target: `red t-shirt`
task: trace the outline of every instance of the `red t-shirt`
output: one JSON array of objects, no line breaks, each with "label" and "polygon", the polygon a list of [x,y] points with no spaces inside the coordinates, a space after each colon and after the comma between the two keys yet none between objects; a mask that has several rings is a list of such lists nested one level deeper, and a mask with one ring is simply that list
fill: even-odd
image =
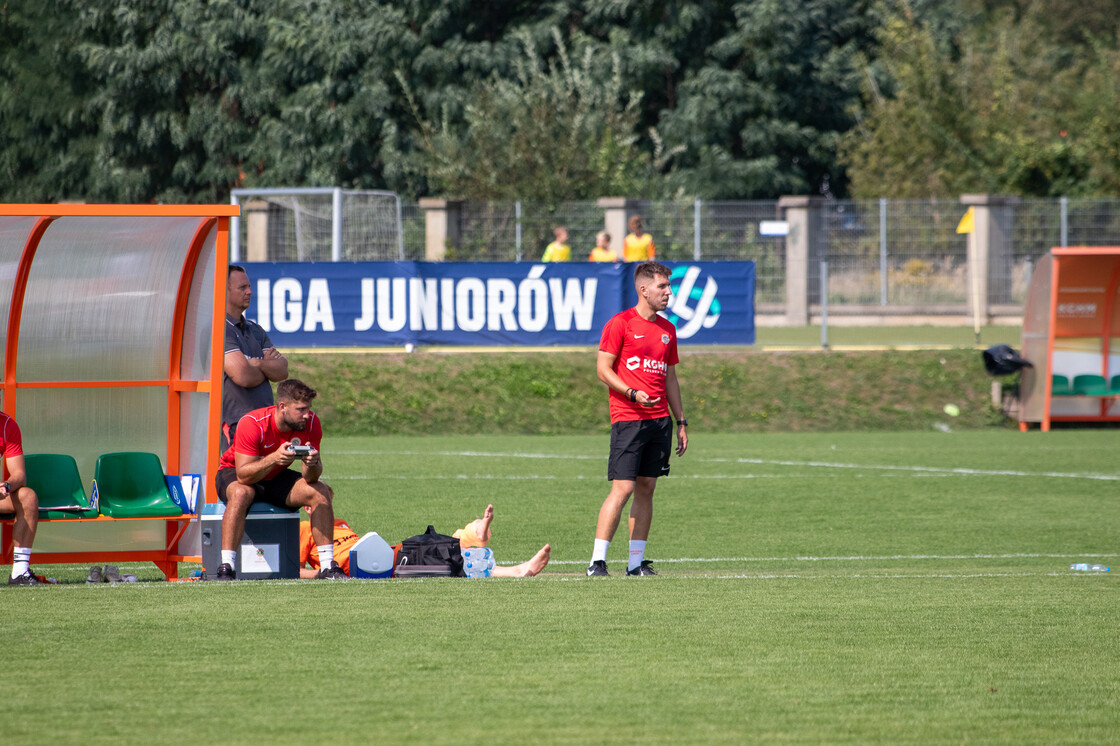
[{"label": "red t-shirt", "polygon": [[6,458],[23,455],[21,430],[15,420],[5,413],[0,412],[0,453],[4,459],[2,471],[3,477],[7,479],[8,473]]},{"label": "red t-shirt", "polygon": [[[319,451],[322,436],[321,423],[317,416],[313,413],[306,429],[302,431],[280,431],[276,428],[274,415],[277,408],[273,405],[252,411],[242,417],[237,426],[234,442],[221,456],[219,468],[236,467],[235,452],[262,457],[277,451],[282,443],[289,441],[296,437],[300,439],[301,444],[310,445]],[[269,480],[278,475],[285,467],[277,465],[264,479]]]},{"label": "red t-shirt", "polygon": [[658,315],[650,322],[640,316],[634,307],[616,315],[605,325],[598,350],[615,355],[613,369],[627,386],[644,391],[652,398],[661,398],[656,406],[646,407],[631,401],[625,395],[610,389],[609,394],[611,422],[655,419],[669,415],[666,383],[668,367],[678,363],[676,331],[672,323]]}]

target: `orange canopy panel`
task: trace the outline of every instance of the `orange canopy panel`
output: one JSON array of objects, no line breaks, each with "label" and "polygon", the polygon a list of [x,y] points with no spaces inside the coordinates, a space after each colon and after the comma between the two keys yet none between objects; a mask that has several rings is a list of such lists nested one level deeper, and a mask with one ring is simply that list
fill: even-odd
[{"label": "orange canopy panel", "polygon": [[1120,304],[1116,301],[1120,280],[1120,247],[1073,247],[1054,249],[1040,261],[1033,276],[1025,308],[1022,345],[1024,355],[1035,367],[1024,369],[1021,381],[1020,423],[1039,422],[1046,431],[1054,420],[1097,421],[1120,420],[1120,387],[1112,386],[1112,378],[1120,375],[1120,355],[1113,351],[1120,348]]},{"label": "orange canopy panel", "polygon": [[2,408],[20,422],[26,452],[67,453],[74,456],[87,486],[100,453],[143,450],[159,455],[166,474],[206,473],[217,460],[225,282],[228,253],[229,218],[240,213],[235,205],[48,205],[0,204],[0,351]]}]

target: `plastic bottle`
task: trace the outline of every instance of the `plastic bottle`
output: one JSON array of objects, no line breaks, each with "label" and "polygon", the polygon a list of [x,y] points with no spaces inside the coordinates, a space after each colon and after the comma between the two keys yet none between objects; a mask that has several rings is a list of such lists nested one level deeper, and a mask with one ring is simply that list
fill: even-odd
[{"label": "plastic bottle", "polygon": [[492,551],[487,547],[480,548],[470,548],[463,550],[464,570],[468,578],[483,578],[491,576],[494,565],[494,561]]},{"label": "plastic bottle", "polygon": [[1099,572],[1109,572],[1111,567],[1099,564],[1075,563],[1070,566],[1070,569],[1076,571]]}]

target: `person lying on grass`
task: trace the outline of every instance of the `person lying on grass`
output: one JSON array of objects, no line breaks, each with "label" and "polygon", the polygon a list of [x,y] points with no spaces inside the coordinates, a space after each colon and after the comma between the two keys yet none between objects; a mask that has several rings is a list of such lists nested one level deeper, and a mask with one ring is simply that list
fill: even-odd
[{"label": "person lying on grass", "polygon": [[[486,547],[491,539],[490,525],[494,516],[493,504],[487,506],[482,518],[476,519],[454,533],[453,537],[460,539],[461,548]],[[334,518],[334,556],[345,575],[350,576],[349,556],[351,547],[362,537],[342,519]],[[533,577],[540,573],[549,562],[551,548],[547,543],[528,561],[512,566],[494,566],[491,577]],[[320,567],[309,521],[303,519],[300,524],[300,578],[316,578]]]}]

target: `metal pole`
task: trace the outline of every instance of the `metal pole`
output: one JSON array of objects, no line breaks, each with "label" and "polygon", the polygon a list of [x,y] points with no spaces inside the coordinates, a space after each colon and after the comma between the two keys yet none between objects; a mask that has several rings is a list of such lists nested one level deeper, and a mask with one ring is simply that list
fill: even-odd
[{"label": "metal pole", "polygon": [[701,261],[701,223],[702,201],[697,198],[694,203],[694,261]]},{"label": "metal pole", "polygon": [[1068,246],[1068,197],[1064,196],[1060,198],[1060,239],[1059,244],[1062,248]]},{"label": "metal pole", "polygon": [[828,260],[823,258],[820,262],[820,297],[821,319],[821,345],[822,349],[828,349]]},{"label": "metal pole", "polygon": [[297,261],[303,261],[303,246],[301,224],[300,205],[298,197],[293,197],[293,215],[294,227],[296,235]]},{"label": "metal pole", "polygon": [[[230,233],[229,238],[231,263],[238,263],[240,259],[240,217],[232,217],[230,221]],[[239,206],[239,199],[237,194],[231,194],[231,205]]]},{"label": "metal pole", "polygon": [[516,261],[518,262],[522,261],[522,227],[521,220],[522,216],[521,211],[521,203],[519,200],[515,202],[515,219],[516,223],[515,227],[516,243]]},{"label": "metal pole", "polygon": [[405,260],[405,253],[403,235],[403,225],[401,201],[399,195],[394,195],[396,207],[399,258],[400,262]]},{"label": "metal pole", "polygon": [[880,254],[881,294],[881,305],[884,306],[888,305],[888,276],[887,253],[887,239],[886,235],[887,225],[887,198],[880,198],[879,202]]},{"label": "metal pole", "polygon": [[342,189],[336,186],[333,191],[332,200],[332,262],[341,262],[342,254]]}]

